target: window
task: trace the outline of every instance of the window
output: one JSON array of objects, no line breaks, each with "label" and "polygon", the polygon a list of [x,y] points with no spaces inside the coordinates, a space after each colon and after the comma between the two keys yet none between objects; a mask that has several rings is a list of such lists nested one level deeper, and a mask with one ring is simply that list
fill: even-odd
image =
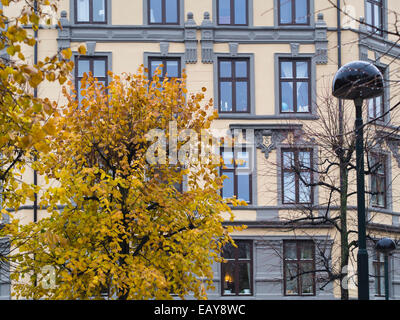
[{"label": "window", "polygon": [[179,24],[179,10],[180,0],[148,0],[148,24]]},{"label": "window", "polygon": [[247,0],[217,0],[218,24],[221,25],[248,25],[248,5]]},{"label": "window", "polygon": [[310,68],[310,59],[287,59],[281,58],[279,61],[279,77],[280,103],[280,113],[310,113],[311,111],[310,103],[311,97]]},{"label": "window", "polygon": [[385,296],[385,288],[384,267],[384,255],[375,250],[375,253],[373,261],[374,278],[375,282],[375,295],[380,296]]},{"label": "window", "polygon": [[219,104],[219,112],[224,113],[249,113],[250,99],[249,76],[249,59],[218,59],[218,94],[220,103]]},{"label": "window", "polygon": [[75,23],[107,23],[106,13],[107,7],[106,0],[75,0]]},{"label": "window", "polygon": [[372,206],[386,208],[386,202],[387,197],[386,190],[386,173],[387,175],[386,166],[386,156],[381,154],[372,154],[370,159],[371,179],[371,202]]},{"label": "window", "polygon": [[287,204],[302,204],[313,203],[313,193],[312,195],[313,188],[309,185],[313,182],[312,161],[312,151],[308,149],[282,149],[282,161],[281,165],[282,171],[282,203]]},{"label": "window", "polygon": [[278,0],[278,13],[279,25],[310,25],[310,9],[309,0]]},{"label": "window", "polygon": [[[368,100],[368,116],[370,120],[378,118],[377,121],[384,121],[384,117],[383,116],[385,108],[384,103],[384,93],[381,95]],[[385,76],[385,72],[384,68],[382,68],[378,67],[378,68],[384,77]]]},{"label": "window", "polygon": [[284,241],[283,253],[284,255],[284,295],[315,295],[315,253],[313,241]]},{"label": "window", "polygon": [[223,183],[222,194],[222,198],[231,198],[235,196],[237,199],[251,203],[252,201],[252,186],[251,188],[252,179],[250,161],[250,152],[244,148],[234,148],[234,150],[221,150],[223,161],[224,159],[224,166],[220,170],[221,175],[225,175],[226,177]]},{"label": "window", "polygon": [[236,240],[235,243],[237,248],[230,244],[226,245],[223,251],[223,257],[227,262],[221,264],[222,286],[222,295],[252,295],[252,280],[253,274],[252,270],[253,266],[252,247],[252,242],[244,240]]},{"label": "window", "polygon": [[160,81],[164,81],[163,80],[166,76],[170,78],[180,78],[181,76],[181,62],[180,58],[150,58],[149,61],[149,77],[151,80],[157,68],[160,68],[162,71],[160,77],[159,75]]},{"label": "window", "polygon": [[102,82],[104,86],[108,86],[107,73],[107,57],[94,57],[79,57],[75,66],[75,87],[78,93],[78,98],[80,102],[82,98],[80,90],[81,86],[81,80],[85,73],[87,74],[92,73],[93,77],[97,78],[98,82]]},{"label": "window", "polygon": [[382,35],[383,33],[383,0],[366,0],[366,17],[365,21],[367,25],[367,30],[374,33],[378,35]]}]

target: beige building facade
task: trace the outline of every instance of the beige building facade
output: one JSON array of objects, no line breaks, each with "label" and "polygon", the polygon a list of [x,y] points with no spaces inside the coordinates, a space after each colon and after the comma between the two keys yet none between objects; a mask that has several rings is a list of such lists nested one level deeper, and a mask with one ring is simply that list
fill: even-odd
[{"label": "beige building facade", "polygon": [[[246,224],[248,229],[232,234],[239,246],[226,251],[227,264],[214,266],[214,282],[216,289],[209,292],[209,299],[340,299],[339,281],[346,281],[352,298],[357,298],[355,250],[347,267],[348,278],[333,281],[333,274],[340,274],[340,236],[337,229],[327,222],[315,224],[311,218],[294,227],[287,223],[310,214],[314,217],[337,216],[339,209],[338,199],[331,199],[328,190],[316,184],[323,175],[315,168],[326,155],[304,135],[305,128],[321,122],[320,105],[326,102],[331,92],[332,79],[339,67],[353,60],[369,61],[379,67],[385,77],[384,95],[365,103],[364,113],[365,121],[379,118],[373,132],[393,129],[389,139],[376,146],[371,155],[379,154],[378,160],[385,164],[366,178],[367,189],[371,191],[367,196],[367,229],[370,240],[369,249],[370,299],[382,299],[384,295],[383,259],[374,249],[373,241],[385,236],[400,240],[400,186],[396,179],[400,172],[400,137],[395,128],[400,124],[396,109],[390,110],[397,102],[397,89],[400,48],[395,30],[395,12],[400,12],[400,3],[395,0],[351,0],[334,1],[320,0],[60,0],[59,15],[62,28],[43,28],[38,31],[38,59],[43,58],[65,48],[72,48],[76,66],[72,78],[77,86],[83,73],[91,71],[98,79],[107,83],[107,71],[135,73],[142,63],[151,72],[161,64],[169,77],[180,77],[184,69],[188,77],[188,92],[197,92],[207,87],[206,99],[212,98],[220,116],[213,125],[216,131],[237,133],[244,142],[236,149],[221,148],[221,153],[227,164],[234,160],[245,160],[248,166],[233,163],[220,170],[227,177],[221,194],[225,197],[235,196],[248,204],[233,208],[236,219],[233,224]],[[400,251],[396,250],[389,258],[390,299],[400,299]],[[21,214],[29,220],[38,219],[47,213],[32,202],[20,208]],[[57,85],[42,84],[37,94],[62,102],[61,92]],[[349,225],[356,229],[356,195],[349,197]],[[10,284],[5,277],[0,284],[0,297],[9,298]],[[87,55],[78,58],[77,48],[83,43],[87,48]],[[34,182],[34,172],[26,170],[26,181]],[[350,190],[355,191],[355,179],[352,175]],[[304,164],[298,173],[291,165]],[[351,102],[343,102],[344,108],[352,109]],[[349,238],[356,241],[356,235],[350,234]],[[37,176],[37,184],[45,183]]]}]

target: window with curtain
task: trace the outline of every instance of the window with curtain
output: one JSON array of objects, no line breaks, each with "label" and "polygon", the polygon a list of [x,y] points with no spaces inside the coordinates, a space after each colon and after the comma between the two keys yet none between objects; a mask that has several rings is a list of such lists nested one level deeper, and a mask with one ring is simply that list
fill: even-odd
[{"label": "window with curtain", "polygon": [[179,24],[179,12],[180,0],[148,0],[148,24]]},{"label": "window with curtain", "polygon": [[78,93],[78,100],[80,101],[82,100],[81,91],[81,80],[86,72],[87,76],[90,73],[101,83],[105,86],[109,85],[108,84],[107,74],[108,70],[107,63],[107,57],[96,56],[94,57],[88,57],[80,56],[75,63],[75,87]]},{"label": "window with curtain", "polygon": [[[368,116],[370,120],[375,119],[377,119],[377,121],[384,121],[384,117],[383,115],[385,111],[385,107],[384,94],[383,92],[381,95],[367,100],[368,108]],[[378,67],[378,68],[381,72],[383,76],[385,76],[385,72],[384,68]]]},{"label": "window with curtain", "polygon": [[218,84],[219,106],[219,112],[224,113],[248,113],[250,110],[250,88],[249,65],[249,59],[242,59],[238,58],[232,59],[222,58],[218,60]]},{"label": "window with curtain", "polygon": [[278,0],[278,15],[279,25],[310,25],[310,7],[309,0]]},{"label": "window with curtain", "polygon": [[280,112],[283,113],[311,113],[311,69],[310,65],[311,63],[310,59],[295,59],[281,58],[279,61],[279,78]]},{"label": "window with curtain", "polygon": [[248,203],[252,203],[252,188],[251,184],[252,178],[251,172],[250,153],[246,148],[239,148],[237,147],[232,149],[221,149],[221,153],[224,163],[220,170],[220,174],[226,176],[223,182],[222,195],[223,198],[232,198],[234,197],[239,200],[245,201]]},{"label": "window with curtain", "polygon": [[386,155],[380,154],[372,154],[370,157],[371,182],[371,203],[373,207],[377,207],[386,208],[387,204],[387,181],[386,177],[387,173],[387,159]]},{"label": "window with curtain", "polygon": [[308,149],[282,149],[281,153],[282,155],[281,163],[282,173],[281,181],[282,185],[282,203],[287,204],[308,204],[313,203],[313,193],[312,195],[313,187],[309,185],[313,183],[312,160],[312,150]]},{"label": "window with curtain", "polygon": [[76,15],[75,21],[77,23],[106,23],[106,0],[75,0],[75,11]]},{"label": "window with curtain", "polygon": [[299,240],[301,241],[289,240],[283,242],[284,268],[284,295],[295,295],[299,296],[308,295],[315,295],[315,254],[314,243],[311,241]]},{"label": "window with curtain", "polygon": [[248,0],[217,0],[217,23],[220,25],[248,25]]},{"label": "window with curtain", "polygon": [[384,255],[379,252],[375,250],[374,252],[373,263],[374,280],[375,288],[375,295],[380,296],[385,296],[385,288],[384,267]]},{"label": "window with curtain", "polygon": [[383,0],[366,0],[365,21],[367,25],[367,30],[374,33],[374,34],[381,35],[383,34]]},{"label": "window with curtain", "polygon": [[223,257],[227,262],[221,264],[222,286],[222,295],[245,295],[252,295],[253,291],[252,287],[253,267],[252,241],[244,240],[235,240],[236,247],[230,244],[226,245],[223,250]]}]

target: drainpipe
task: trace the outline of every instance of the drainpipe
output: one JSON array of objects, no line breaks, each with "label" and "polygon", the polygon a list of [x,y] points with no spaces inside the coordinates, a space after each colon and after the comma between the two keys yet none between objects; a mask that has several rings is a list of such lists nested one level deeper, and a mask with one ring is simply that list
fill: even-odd
[{"label": "drainpipe", "polygon": [[[34,47],[34,64],[36,65],[38,62],[38,30],[34,30],[34,36],[36,41]],[[38,200],[36,192],[34,196],[33,211],[33,221],[37,223],[38,204]],[[33,175],[34,185],[37,186],[37,181],[38,179],[36,170],[34,170]],[[34,98],[37,98],[38,94],[38,92],[37,88],[34,88]],[[34,3],[34,10],[36,14],[37,12],[37,1],[35,0]],[[36,156],[35,159],[36,161]]]}]

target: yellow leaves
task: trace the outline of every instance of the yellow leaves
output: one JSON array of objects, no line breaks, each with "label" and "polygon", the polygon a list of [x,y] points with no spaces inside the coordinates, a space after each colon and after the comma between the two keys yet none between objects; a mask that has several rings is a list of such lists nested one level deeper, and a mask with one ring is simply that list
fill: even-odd
[{"label": "yellow leaves", "polygon": [[72,52],[70,48],[65,48],[67,49],[63,49],[61,52],[61,56],[62,54],[63,58],[68,60],[71,59],[72,55]]},{"label": "yellow leaves", "polygon": [[81,45],[78,47],[78,53],[81,55],[85,55],[87,50],[86,47],[87,46]]}]

